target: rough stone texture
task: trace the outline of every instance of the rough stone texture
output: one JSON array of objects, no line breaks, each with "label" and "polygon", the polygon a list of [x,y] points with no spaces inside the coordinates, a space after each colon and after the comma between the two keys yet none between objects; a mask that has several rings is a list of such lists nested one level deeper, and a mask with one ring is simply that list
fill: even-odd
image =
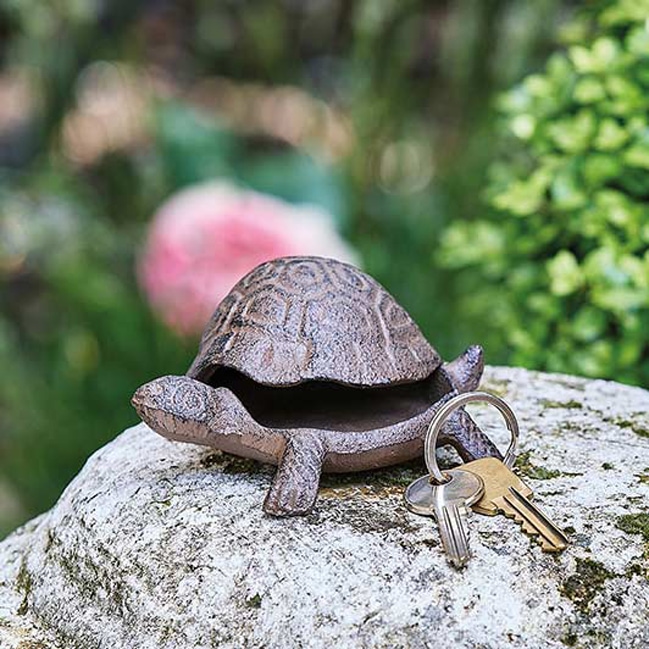
[{"label": "rough stone texture", "polygon": [[[493,367],[482,386],[509,399],[522,424],[521,470],[537,493],[539,503],[569,534],[572,545],[560,556],[545,555],[506,518],[471,517],[473,558],[464,572],[456,572],[445,563],[433,522],[408,513],[400,501],[405,483],[422,473],[422,464],[366,474],[324,479],[316,512],[306,517],[280,520],[265,516],[260,507],[271,476],[268,468],[202,448],[168,442],[141,425],[128,430],[93,456],[53,509],[0,543],[0,645],[3,649],[263,647],[470,647],[475,649],[581,647],[649,647],[649,392],[612,383]],[[487,430],[499,435],[498,414],[486,409],[475,414]]]}]

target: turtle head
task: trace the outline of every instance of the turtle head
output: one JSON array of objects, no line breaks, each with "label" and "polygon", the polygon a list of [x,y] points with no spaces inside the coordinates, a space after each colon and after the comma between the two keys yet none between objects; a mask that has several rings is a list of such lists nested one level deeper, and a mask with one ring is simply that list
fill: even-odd
[{"label": "turtle head", "polygon": [[143,385],[134,393],[131,402],[140,417],[148,426],[161,435],[169,439],[209,445],[215,436],[237,435],[239,427],[231,424],[240,414],[242,406],[231,391],[225,388],[216,389],[206,384],[185,376],[164,376]]},{"label": "turtle head", "polygon": [[208,423],[211,411],[207,397],[207,386],[191,379],[180,376],[164,376],[141,386],[132,397],[131,402],[140,417],[151,428],[163,436],[175,440],[188,441],[188,437],[198,425],[204,425]]}]

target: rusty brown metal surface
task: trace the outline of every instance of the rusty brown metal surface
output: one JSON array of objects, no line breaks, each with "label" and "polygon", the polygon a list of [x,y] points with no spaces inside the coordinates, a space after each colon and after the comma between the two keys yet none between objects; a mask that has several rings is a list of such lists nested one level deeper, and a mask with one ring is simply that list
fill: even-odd
[{"label": "rusty brown metal surface", "polygon": [[[312,257],[289,257],[262,264],[241,280],[221,303],[204,332],[197,357],[185,377],[171,376],[159,378],[139,388],[131,401],[142,419],[155,431],[170,439],[212,446],[221,450],[279,465],[263,510],[276,516],[308,513],[315,503],[321,471],[342,472],[377,468],[411,459],[421,454],[426,428],[437,408],[451,396],[477,388],[483,371],[483,350],[475,345],[451,363],[444,363],[403,308],[374,279],[352,266],[334,260]],[[452,445],[465,460],[500,454],[464,410],[458,411],[444,426],[439,442]]]},{"label": "rusty brown metal surface", "polygon": [[386,385],[423,379],[439,366],[441,359],[403,308],[371,277],[348,264],[333,260],[311,257],[289,257],[262,264],[243,278],[220,304],[205,330],[198,355],[186,375],[205,381],[217,367],[231,367],[263,384],[280,386],[319,380],[359,386]]}]

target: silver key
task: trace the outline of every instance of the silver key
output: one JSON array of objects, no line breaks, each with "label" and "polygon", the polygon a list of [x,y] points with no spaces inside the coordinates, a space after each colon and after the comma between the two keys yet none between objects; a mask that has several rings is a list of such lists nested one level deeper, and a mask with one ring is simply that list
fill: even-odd
[{"label": "silver key", "polygon": [[404,496],[407,508],[415,514],[434,517],[438,525],[443,547],[451,564],[458,568],[463,567],[469,560],[470,554],[466,523],[467,516],[471,512],[470,507],[482,497],[484,490],[483,480],[477,475],[457,467],[446,472],[451,479],[443,484],[433,484],[428,475],[418,479],[406,489]]}]

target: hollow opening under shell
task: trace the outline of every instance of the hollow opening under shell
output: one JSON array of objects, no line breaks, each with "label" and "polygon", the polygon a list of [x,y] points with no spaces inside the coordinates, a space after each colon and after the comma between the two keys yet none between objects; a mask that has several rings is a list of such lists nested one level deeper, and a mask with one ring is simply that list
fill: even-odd
[{"label": "hollow opening under shell", "polygon": [[259,383],[233,368],[219,367],[209,376],[201,377],[202,381],[214,387],[226,387],[235,394],[252,417],[261,425],[270,428],[286,429],[306,427],[329,430],[352,431],[370,430],[387,426],[410,419],[423,412],[452,389],[445,372],[437,370],[423,380],[378,387],[356,387],[330,381],[307,381],[291,386],[270,386]]}]

